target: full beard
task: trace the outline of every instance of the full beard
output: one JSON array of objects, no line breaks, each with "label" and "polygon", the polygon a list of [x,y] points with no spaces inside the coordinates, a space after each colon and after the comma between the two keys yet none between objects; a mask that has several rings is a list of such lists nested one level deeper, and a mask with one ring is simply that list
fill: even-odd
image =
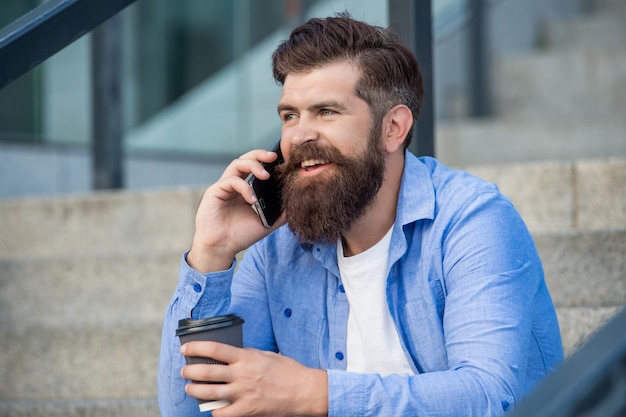
[{"label": "full beard", "polygon": [[[361,217],[372,203],[383,182],[385,166],[385,154],[378,135],[374,133],[377,129],[371,129],[366,150],[361,157],[348,157],[341,155],[337,149],[329,147],[321,147],[314,143],[310,142],[293,148],[288,161],[278,168],[282,183],[282,201],[289,229],[303,242],[311,242],[334,243]],[[299,173],[301,162],[308,159],[323,159],[332,164],[330,172],[324,172],[311,178],[301,177]]]}]

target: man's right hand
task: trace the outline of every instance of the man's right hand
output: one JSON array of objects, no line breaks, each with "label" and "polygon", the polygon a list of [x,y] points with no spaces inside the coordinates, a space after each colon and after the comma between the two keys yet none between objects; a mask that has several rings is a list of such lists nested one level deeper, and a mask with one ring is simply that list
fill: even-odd
[{"label": "man's right hand", "polygon": [[256,201],[252,189],[245,179],[251,173],[261,180],[268,179],[269,175],[260,162],[272,162],[277,158],[276,153],[263,150],[256,150],[247,153],[230,163],[219,180],[207,189],[202,198],[196,214],[195,227],[196,227],[191,249],[187,257],[188,264],[194,269],[202,273],[214,272],[230,268],[235,255],[242,250],[247,248],[285,223],[284,215],[270,228],[265,228],[251,206]]}]

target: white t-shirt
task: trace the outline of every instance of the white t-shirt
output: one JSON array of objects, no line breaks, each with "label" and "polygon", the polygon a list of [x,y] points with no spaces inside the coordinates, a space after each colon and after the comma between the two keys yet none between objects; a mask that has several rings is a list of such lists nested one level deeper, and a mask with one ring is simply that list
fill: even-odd
[{"label": "white t-shirt", "polygon": [[375,373],[383,375],[396,374],[405,375],[413,373],[400,342],[398,334],[390,314],[386,296],[387,264],[392,228],[376,245],[356,256],[344,257],[341,239],[337,245],[338,266],[349,303],[349,312],[347,328],[347,371],[363,373]]}]

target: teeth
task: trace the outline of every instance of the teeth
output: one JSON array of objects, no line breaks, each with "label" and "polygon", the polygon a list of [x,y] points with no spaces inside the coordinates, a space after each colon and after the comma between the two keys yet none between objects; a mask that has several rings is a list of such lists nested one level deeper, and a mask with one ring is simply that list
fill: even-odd
[{"label": "teeth", "polygon": [[301,163],[301,167],[305,169],[307,169],[310,167],[317,165],[327,164],[328,162],[329,161],[321,160],[306,160]]}]

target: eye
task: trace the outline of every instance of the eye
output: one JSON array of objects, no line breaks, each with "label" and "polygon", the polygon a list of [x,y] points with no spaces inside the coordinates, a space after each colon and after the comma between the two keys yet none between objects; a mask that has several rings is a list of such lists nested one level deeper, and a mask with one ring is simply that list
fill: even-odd
[{"label": "eye", "polygon": [[333,115],[337,113],[336,111],[329,109],[325,109],[327,108],[320,110],[320,114],[326,116]]},{"label": "eye", "polygon": [[283,122],[287,122],[296,118],[297,118],[297,114],[293,113],[283,113],[281,116],[281,118]]}]

